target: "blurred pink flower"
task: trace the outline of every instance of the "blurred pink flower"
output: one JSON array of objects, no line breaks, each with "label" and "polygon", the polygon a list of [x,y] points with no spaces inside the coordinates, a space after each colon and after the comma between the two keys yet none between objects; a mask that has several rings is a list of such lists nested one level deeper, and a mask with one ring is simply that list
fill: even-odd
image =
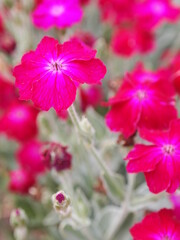
[{"label": "blurred pink flower", "polygon": [[93,48],[94,44],[96,40],[92,33],[90,32],[86,32],[81,30],[77,30],[71,39],[72,40],[82,41],[82,42],[88,46],[88,47]]},{"label": "blurred pink flower", "polygon": [[179,159],[180,151],[180,120],[173,120],[170,124],[169,130],[163,131],[151,131],[143,129],[140,130],[140,136],[144,139],[152,143],[151,145],[147,145],[139,144],[135,145],[133,150],[127,155],[126,160],[128,160],[127,171],[131,173],[135,173],[144,172],[145,176],[150,191],[154,193],[158,193],[164,190],[170,193],[174,193],[180,184],[180,163]]},{"label": "blurred pink flower", "polygon": [[30,188],[35,184],[35,180],[34,176],[30,173],[25,171],[26,170],[21,169],[17,169],[10,172],[9,190],[16,193],[22,194],[26,194],[28,193]]},{"label": "blurred pink flower", "polygon": [[180,220],[180,194],[178,193],[174,193],[176,194],[171,195],[170,198],[174,208],[174,213],[178,220]]},{"label": "blurred pink flower", "polygon": [[33,107],[27,104],[18,102],[16,102],[9,107],[8,107],[1,117],[0,120],[0,132],[4,132],[8,137],[15,139],[22,142],[27,141],[35,137],[36,136],[38,131],[36,121],[39,111]]},{"label": "blurred pink flower", "polygon": [[44,144],[36,140],[32,140],[22,145],[18,151],[17,150],[16,157],[17,161],[22,168],[32,174],[37,174],[42,173],[45,171],[45,167],[41,154],[41,150],[43,145]]},{"label": "blurred pink flower", "polygon": [[138,20],[138,21],[141,26],[142,27],[147,29],[148,30],[152,29],[153,28],[163,21],[166,20],[172,21],[176,21],[177,19],[180,15],[180,7],[173,6],[172,1],[170,0],[146,0],[142,2],[138,2],[140,3],[138,5],[137,3],[134,10],[135,16]]},{"label": "blurred pink flower", "polygon": [[106,73],[106,68],[100,60],[95,58],[96,52],[78,41],[75,40],[66,42],[63,44],[59,44],[57,40],[49,37],[44,37],[35,51],[31,51],[23,56],[21,64],[14,68],[14,75],[16,78],[16,85],[19,89],[20,99],[25,100],[32,100],[36,106],[40,107],[43,110],[48,110],[52,107],[58,112],[62,110],[66,110],[74,101],[76,96],[76,90],[79,84],[85,83],[90,84],[99,83]]},{"label": "blurred pink flower", "polygon": [[88,107],[94,107],[98,106],[98,105],[102,99],[102,90],[100,86],[96,85],[93,85],[85,89],[81,88],[80,89],[80,107],[83,113],[84,112],[86,111]]},{"label": "blurred pink flower", "polygon": [[82,17],[82,11],[78,0],[43,0],[42,2],[38,3],[38,4],[35,10],[33,11],[32,16],[32,20],[35,26],[39,27],[40,28],[47,29],[52,27],[63,28],[69,27],[76,23],[80,21]]},{"label": "blurred pink flower", "polygon": [[133,240],[179,240],[180,238],[180,222],[176,219],[175,219],[173,211],[169,209],[163,209],[158,212],[148,214],[142,221],[142,222],[135,224],[130,230]]},{"label": "blurred pink flower", "polygon": [[1,75],[0,76],[0,107],[2,111],[2,109],[5,110],[13,101],[17,100],[17,96],[14,84],[12,83],[7,79]]},{"label": "blurred pink flower", "polygon": [[133,10],[136,0],[99,0],[99,7],[101,11],[102,19],[111,23],[118,25],[123,21],[129,20],[133,18]]},{"label": "blurred pink flower", "polygon": [[12,53],[16,46],[16,43],[12,35],[5,29],[4,24],[3,18],[0,13],[0,50],[3,51],[8,54]]},{"label": "blurred pink flower", "polygon": [[116,54],[129,57],[134,54],[137,53],[146,53],[152,50],[153,50],[155,44],[154,35],[152,32],[141,29],[141,28],[134,27],[122,28],[117,29],[114,33],[111,40],[111,45],[112,49]]}]

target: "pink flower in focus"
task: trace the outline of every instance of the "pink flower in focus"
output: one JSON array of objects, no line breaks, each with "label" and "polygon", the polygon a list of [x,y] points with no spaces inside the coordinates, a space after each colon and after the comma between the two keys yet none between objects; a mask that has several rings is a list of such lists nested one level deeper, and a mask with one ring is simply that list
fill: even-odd
[{"label": "pink flower in focus", "polygon": [[0,108],[4,109],[3,110],[7,108],[11,103],[17,99],[17,95],[15,90],[15,86],[8,80],[2,76],[0,74]]},{"label": "pink flower in focus", "polygon": [[66,110],[74,101],[76,96],[76,90],[79,84],[85,83],[90,84],[99,83],[106,73],[106,68],[100,60],[95,58],[96,51],[89,48],[75,40],[66,42],[63,45],[59,44],[57,40],[49,37],[44,37],[35,51],[31,51],[23,56],[22,60],[20,65],[14,68],[14,75],[16,78],[16,85],[19,89],[20,97],[21,100],[32,100],[36,106],[40,107],[43,110],[48,110],[52,107],[58,112],[62,110]]},{"label": "pink flower in focus", "polygon": [[98,105],[102,99],[102,90],[100,86],[96,85],[94,85],[90,86],[90,87],[86,89],[80,88],[80,105],[82,112],[85,112],[89,106],[94,107],[98,106]]},{"label": "pink flower in focus", "polygon": [[170,124],[169,130],[165,131],[151,131],[143,129],[140,130],[140,136],[144,139],[152,143],[151,145],[147,145],[139,144],[135,145],[134,149],[127,155],[126,160],[128,160],[127,171],[131,173],[136,173],[143,172],[145,176],[150,191],[154,193],[158,193],[165,190],[170,193],[173,193],[179,187],[180,183],[180,158],[179,160],[180,152],[180,120],[173,120]]},{"label": "pink flower in focus", "polygon": [[10,172],[10,176],[9,189],[10,191],[21,194],[26,194],[28,193],[30,188],[35,184],[35,180],[34,176],[30,173],[25,171],[26,170],[21,169],[17,169]]},{"label": "pink flower in focus", "polygon": [[18,162],[21,167],[28,172],[32,174],[36,174],[43,173],[45,170],[45,168],[43,160],[41,154],[41,149],[43,145],[42,143],[36,140],[31,140],[33,141],[30,141],[21,146],[21,148],[17,151],[16,156]]},{"label": "pink flower in focus", "polygon": [[35,137],[36,136],[38,131],[36,121],[39,111],[33,107],[27,104],[19,103],[15,103],[8,108],[7,109],[3,115],[0,120],[0,132],[2,132],[6,133],[8,137],[15,139],[19,141],[27,141]]},{"label": "pink flower in focus", "polygon": [[148,214],[142,221],[142,222],[135,224],[130,230],[133,240],[179,240],[180,238],[180,223],[175,217],[172,210],[168,209],[163,209],[158,212]]},{"label": "pink flower in focus", "polygon": [[170,198],[174,208],[174,213],[178,220],[179,219],[180,221],[180,194],[178,193],[179,194],[174,194],[170,196]]},{"label": "pink flower in focus", "polygon": [[59,144],[51,142],[44,144],[44,146],[42,150],[42,158],[46,167],[49,169],[55,169],[57,172],[71,169],[72,165],[72,155],[67,151],[67,147],[65,147]]},{"label": "pink flower in focus", "polygon": [[36,8],[32,14],[32,20],[35,26],[36,26],[40,28],[47,29],[52,27],[63,28],[69,27],[76,23],[80,21],[82,17],[82,11],[78,0],[44,0],[38,4]]},{"label": "pink flower in focus", "polygon": [[141,29],[139,28],[134,27],[130,28],[121,28],[116,31],[115,32],[112,37],[111,42],[111,46],[114,52],[117,54],[124,56],[128,56],[128,57],[134,54],[139,52],[141,53],[145,53],[152,50],[154,47],[154,36],[152,32]]},{"label": "pink flower in focus", "polygon": [[116,131],[120,132],[127,138],[134,134],[138,127],[142,128],[155,129],[167,129],[171,120],[177,118],[177,112],[175,106],[174,91],[172,86],[170,83],[160,79],[158,81],[154,81],[154,77],[152,78],[136,77],[136,75],[132,76],[128,75],[124,80],[116,95],[108,101],[107,105],[112,107],[106,116],[106,124],[112,131]]},{"label": "pink flower in focus", "polygon": [[178,20],[177,19],[180,15],[180,8],[173,6],[170,0],[146,0],[142,2],[140,2],[136,5],[134,10],[135,14],[135,16],[138,20],[141,27],[146,28],[147,30],[151,29],[164,20],[174,21]]}]

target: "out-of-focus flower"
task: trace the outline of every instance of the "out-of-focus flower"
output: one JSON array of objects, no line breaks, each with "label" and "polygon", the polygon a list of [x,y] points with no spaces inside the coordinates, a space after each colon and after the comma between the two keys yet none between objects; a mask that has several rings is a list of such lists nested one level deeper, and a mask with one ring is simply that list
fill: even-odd
[{"label": "out-of-focus flower", "polygon": [[177,220],[174,216],[174,214],[172,210],[168,209],[163,209],[158,212],[148,214],[142,221],[142,222],[135,224],[130,230],[133,240],[154,240],[158,239],[171,240],[176,240],[180,239],[180,221]]},{"label": "out-of-focus flower", "polygon": [[92,84],[99,83],[106,73],[106,68],[100,60],[95,58],[96,51],[91,49],[78,41],[68,41],[61,45],[55,39],[48,37],[44,37],[35,51],[32,51],[24,55],[22,59],[21,64],[14,69],[14,75],[16,78],[16,85],[19,89],[21,100],[32,100],[36,106],[40,107],[43,110],[48,110],[52,107],[58,112],[61,110],[65,110],[74,102],[76,95],[76,90],[78,85],[83,83]]},{"label": "out-of-focus flower", "polygon": [[82,11],[78,0],[65,0],[67,1],[61,0],[44,0],[38,4],[36,8],[32,14],[32,20],[35,26],[40,28],[47,29],[52,27],[63,28],[69,27],[76,23],[80,21],[82,17]]},{"label": "out-of-focus flower", "polygon": [[15,87],[11,82],[1,75],[0,76],[0,108],[4,110],[5,109],[14,101],[17,100],[17,96],[16,92]]},{"label": "out-of-focus flower", "polygon": [[85,89],[81,88],[80,89],[80,107],[82,111],[82,112],[86,112],[87,108],[91,107],[95,107],[99,105],[101,100],[102,100],[102,90],[100,86],[96,85],[93,85]]},{"label": "out-of-focus flower", "polygon": [[135,5],[134,12],[135,16],[138,20],[141,27],[148,29],[147,30],[151,29],[156,26],[160,23],[165,20],[174,21],[178,20],[177,19],[180,15],[180,7],[173,6],[171,2],[173,2],[170,0],[147,0],[140,2]]},{"label": "out-of-focus flower", "polygon": [[10,54],[15,48],[16,47],[16,43],[14,39],[10,33],[5,29],[4,25],[3,18],[0,13],[0,50],[5,52],[6,53]]},{"label": "out-of-focus flower", "polygon": [[133,10],[136,0],[110,0],[112,1],[106,0],[99,0],[99,5],[102,15],[102,19],[110,22],[114,24],[118,24],[125,20],[129,20],[132,19],[133,15]]},{"label": "out-of-focus flower", "polygon": [[178,193],[176,194],[174,194],[170,196],[170,198],[174,208],[174,213],[179,221],[180,219],[180,194]]},{"label": "out-of-focus flower", "polygon": [[169,74],[169,77],[173,84],[177,93],[180,94],[180,52],[178,52],[171,61],[170,65],[168,66],[167,70]]},{"label": "out-of-focus flower", "polygon": [[54,194],[53,193],[52,200],[53,206],[56,212],[60,214],[62,216],[66,217],[70,215],[71,213],[71,201],[68,195],[63,191],[60,191],[58,192]]},{"label": "out-of-focus flower", "polygon": [[43,173],[45,170],[45,166],[42,158],[41,151],[43,144],[40,142],[36,140],[32,140],[22,145],[20,149],[17,152],[16,157],[18,162],[22,168],[32,174],[34,174]]},{"label": "out-of-focus flower", "polygon": [[77,30],[71,39],[72,41],[73,39],[82,41],[82,42],[91,48],[93,48],[94,44],[96,40],[92,33],[83,31],[81,30]]},{"label": "out-of-focus flower", "polygon": [[80,4],[82,5],[86,5],[90,3],[91,0],[80,0]]},{"label": "out-of-focus flower", "polygon": [[45,165],[48,169],[54,169],[57,171],[61,171],[70,169],[72,165],[72,155],[67,151],[67,147],[65,147],[57,143],[49,142],[51,143],[45,143],[42,149],[42,153],[41,151],[43,161]]},{"label": "out-of-focus flower", "polygon": [[179,162],[180,147],[179,143],[180,139],[180,120],[173,120],[170,124],[169,130],[165,131],[150,131],[143,129],[140,130],[140,136],[144,139],[154,144],[148,145],[138,144],[134,146],[134,149],[127,155],[126,160],[128,160],[127,171],[131,173],[136,173],[143,172],[145,176],[147,184],[151,192],[158,193],[165,190],[170,193],[173,193],[179,187],[180,183],[180,160]]},{"label": "out-of-focus flower", "polygon": [[139,28],[134,27],[132,28],[121,28],[116,30],[113,35],[111,41],[111,47],[113,51],[117,54],[124,56],[130,56],[135,53],[145,53],[152,50],[154,47],[154,36],[152,32]]},{"label": "out-of-focus flower", "polygon": [[19,226],[23,226],[26,225],[27,221],[27,216],[24,210],[19,208],[18,209],[14,209],[11,213],[10,218],[10,225],[14,228]]},{"label": "out-of-focus flower", "polygon": [[58,112],[57,113],[58,117],[63,120],[67,120],[68,118],[68,111],[66,110],[62,110]]},{"label": "out-of-focus flower", "polygon": [[9,190],[16,193],[22,194],[26,194],[28,193],[30,188],[35,184],[35,180],[34,176],[30,173],[22,169],[18,169],[11,171],[10,174]]},{"label": "out-of-focus flower", "polygon": [[10,217],[10,223],[12,227],[14,230],[14,236],[16,240],[26,240],[27,238],[28,233],[26,223],[27,225],[27,216],[23,209],[16,209],[12,211]]},{"label": "out-of-focus flower", "polygon": [[162,79],[154,82],[154,77],[152,78],[136,78],[136,74],[132,75],[127,75],[124,81],[116,95],[108,101],[107,105],[112,107],[106,116],[106,123],[109,128],[113,131],[119,131],[127,138],[134,134],[138,127],[142,128],[155,129],[163,129],[168,128],[169,124],[171,120],[177,118],[177,111],[175,107],[174,91],[172,86],[167,80],[166,82]]},{"label": "out-of-focus flower", "polygon": [[39,111],[33,107],[29,105],[24,103],[17,102],[8,107],[7,109],[3,114],[0,119],[0,132],[4,132],[8,137],[15,139],[19,141],[27,141],[33,138],[37,135],[38,130],[36,121]]}]

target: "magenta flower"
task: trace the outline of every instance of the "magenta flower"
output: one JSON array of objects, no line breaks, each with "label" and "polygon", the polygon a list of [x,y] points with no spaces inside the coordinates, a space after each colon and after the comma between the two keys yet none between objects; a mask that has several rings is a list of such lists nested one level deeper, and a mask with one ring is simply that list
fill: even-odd
[{"label": "magenta flower", "polygon": [[36,26],[40,28],[47,29],[53,27],[62,28],[69,27],[76,23],[80,21],[82,17],[82,11],[80,7],[80,4],[78,0],[44,0],[38,4],[36,8],[32,14],[32,20],[35,26]]},{"label": "magenta flower", "polygon": [[22,168],[30,173],[35,175],[41,173],[42,173],[45,171],[45,167],[41,154],[42,143],[36,140],[32,140],[21,146],[21,148],[17,151],[16,156],[17,160],[19,164]]},{"label": "magenta flower", "polygon": [[158,24],[165,20],[174,21],[178,20],[177,19],[180,15],[180,8],[173,6],[172,1],[168,0],[146,0],[142,2],[138,2],[140,3],[136,5],[134,10],[135,12],[135,16],[138,20],[140,25],[145,28],[149,30],[149,29],[154,27]]},{"label": "magenta flower", "polygon": [[99,0],[99,6],[101,11],[102,19],[111,23],[116,24],[118,25],[124,21],[132,19],[134,15],[133,12],[134,5],[136,1],[137,0]]},{"label": "magenta flower", "polygon": [[170,196],[170,199],[173,205],[174,209],[174,213],[178,220],[179,219],[180,221],[180,194],[178,193],[176,194],[174,194]]},{"label": "magenta flower", "polygon": [[48,37],[44,37],[35,51],[31,51],[23,56],[21,64],[14,69],[14,75],[16,78],[16,85],[19,89],[20,97],[21,100],[32,100],[36,106],[40,107],[43,110],[48,110],[52,107],[58,112],[66,109],[74,102],[76,95],[76,90],[79,84],[85,83],[90,84],[99,83],[106,73],[106,68],[100,60],[95,58],[96,51],[89,48],[77,41],[68,41],[61,45],[55,39]]},{"label": "magenta flower", "polygon": [[165,131],[150,131],[143,129],[140,130],[140,136],[144,139],[152,143],[151,145],[147,145],[139,144],[135,145],[134,149],[127,155],[126,160],[128,160],[127,171],[131,173],[136,173],[143,172],[145,176],[147,184],[151,192],[158,193],[165,190],[170,193],[173,193],[179,187],[180,183],[180,130],[180,119],[171,121],[169,130]]},{"label": "magenta flower", "polygon": [[10,104],[16,100],[17,100],[17,96],[14,84],[12,83],[7,79],[1,75],[0,76],[0,110],[2,110],[3,108],[3,110],[7,109],[7,106],[8,108]]},{"label": "magenta flower", "polygon": [[8,107],[1,117],[0,120],[0,132],[1,132],[5,133],[8,137],[22,142],[27,141],[35,137],[36,137],[37,133],[38,133],[37,124],[36,122],[39,111],[30,105],[22,103],[16,102],[9,107]]},{"label": "magenta flower", "polygon": [[103,96],[102,89],[100,88],[101,87],[97,85],[94,85],[90,86],[90,87],[86,89],[80,88],[80,107],[82,111],[82,112],[86,112],[86,110],[90,107],[97,107],[100,103],[100,102],[102,99],[102,94]]},{"label": "magenta flower", "polygon": [[129,57],[133,54],[138,53],[145,53],[150,51],[153,50],[155,44],[154,43],[154,34],[150,31],[145,30],[138,27],[133,26],[128,28],[122,27],[115,31],[112,37],[111,42],[111,47],[114,52],[119,55],[126,56],[124,57]]},{"label": "magenta flower", "polygon": [[163,209],[158,212],[149,214],[144,218],[142,222],[135,224],[130,230],[133,240],[179,240],[180,238],[180,223],[175,217],[172,210],[168,209]]},{"label": "magenta flower", "polygon": [[36,181],[34,177],[31,173],[27,172],[23,169],[18,169],[10,172],[9,190],[16,193],[23,194],[28,194],[30,188],[34,185]]},{"label": "magenta flower", "polygon": [[127,138],[134,134],[138,127],[142,128],[155,129],[163,129],[168,128],[169,124],[171,120],[177,118],[177,112],[175,108],[174,92],[173,88],[169,82],[160,80],[155,81],[155,77],[149,78],[151,77],[145,78],[146,74],[141,77],[136,77],[137,73],[131,76],[129,74],[125,79],[117,94],[112,98],[108,101],[107,105],[111,106],[110,110],[106,116],[106,123],[111,130],[120,132]]}]

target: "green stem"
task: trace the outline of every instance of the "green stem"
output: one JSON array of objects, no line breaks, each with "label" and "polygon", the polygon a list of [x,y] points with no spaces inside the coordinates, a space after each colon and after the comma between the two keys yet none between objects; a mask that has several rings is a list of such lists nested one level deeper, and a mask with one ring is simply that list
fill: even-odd
[{"label": "green stem", "polygon": [[77,130],[80,131],[81,129],[80,124],[80,120],[73,105],[71,105],[68,110],[68,112],[73,123]]},{"label": "green stem", "polygon": [[128,174],[128,184],[126,193],[124,202],[122,204],[122,211],[120,215],[118,220],[116,220],[116,222],[113,226],[113,227],[107,236],[106,240],[113,240],[116,235],[118,231],[121,227],[124,221],[128,215],[129,214],[129,210],[130,202],[134,186],[136,177],[136,175]]}]

